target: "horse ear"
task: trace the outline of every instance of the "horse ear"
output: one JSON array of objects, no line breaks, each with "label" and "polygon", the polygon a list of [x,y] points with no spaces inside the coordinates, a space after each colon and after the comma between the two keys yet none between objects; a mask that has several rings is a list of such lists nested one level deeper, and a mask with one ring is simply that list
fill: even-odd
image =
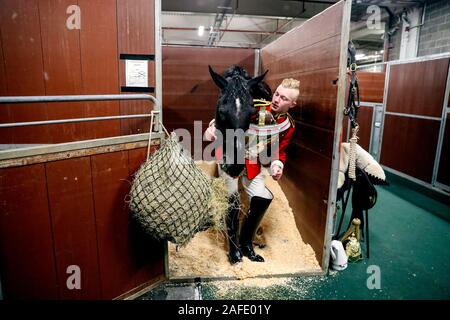
[{"label": "horse ear", "polygon": [[208,66],[210,74],[212,78],[215,83],[220,89],[224,89],[227,85],[228,84],[227,80],[220,75],[214,72],[211,66],[210,65]]},{"label": "horse ear", "polygon": [[261,75],[251,79],[248,82],[248,84],[250,88],[256,85],[262,81],[266,75],[269,70],[267,70],[264,72],[265,73]]}]

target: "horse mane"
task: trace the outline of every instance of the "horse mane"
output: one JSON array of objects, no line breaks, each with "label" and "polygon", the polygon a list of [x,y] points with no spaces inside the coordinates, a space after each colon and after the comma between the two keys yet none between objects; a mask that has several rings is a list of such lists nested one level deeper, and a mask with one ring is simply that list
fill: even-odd
[{"label": "horse mane", "polygon": [[[250,93],[253,99],[264,99],[271,102],[272,96],[272,91],[265,81],[260,81],[258,85],[250,89]],[[245,69],[237,65],[232,65],[224,72],[223,77],[230,81],[234,77],[241,77],[246,80],[250,80],[251,78]]]}]

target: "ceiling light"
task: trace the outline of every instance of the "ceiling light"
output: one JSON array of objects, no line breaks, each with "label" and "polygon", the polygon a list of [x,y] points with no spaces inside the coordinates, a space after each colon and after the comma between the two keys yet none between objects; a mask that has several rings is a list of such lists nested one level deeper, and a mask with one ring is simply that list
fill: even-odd
[{"label": "ceiling light", "polygon": [[198,36],[203,36],[204,32],[204,26],[199,26],[198,31]]}]

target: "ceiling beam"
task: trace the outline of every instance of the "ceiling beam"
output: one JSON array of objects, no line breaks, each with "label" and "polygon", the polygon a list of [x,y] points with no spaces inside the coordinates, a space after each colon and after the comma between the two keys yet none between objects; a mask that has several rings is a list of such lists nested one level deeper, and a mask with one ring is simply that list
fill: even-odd
[{"label": "ceiling beam", "polygon": [[[278,34],[280,35],[285,33],[286,32],[276,31],[278,30],[272,31],[264,31],[254,30],[234,29],[219,29],[216,31],[221,32],[230,32],[254,34],[273,35]],[[162,30],[166,30],[185,31],[195,31],[199,30],[197,28],[187,27],[162,27]]]}]

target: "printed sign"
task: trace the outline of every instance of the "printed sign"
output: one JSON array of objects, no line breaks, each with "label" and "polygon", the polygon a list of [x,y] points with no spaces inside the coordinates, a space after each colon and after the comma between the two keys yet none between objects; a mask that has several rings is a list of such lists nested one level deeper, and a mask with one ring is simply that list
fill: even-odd
[{"label": "printed sign", "polygon": [[148,60],[126,60],[126,87],[148,87]]}]

